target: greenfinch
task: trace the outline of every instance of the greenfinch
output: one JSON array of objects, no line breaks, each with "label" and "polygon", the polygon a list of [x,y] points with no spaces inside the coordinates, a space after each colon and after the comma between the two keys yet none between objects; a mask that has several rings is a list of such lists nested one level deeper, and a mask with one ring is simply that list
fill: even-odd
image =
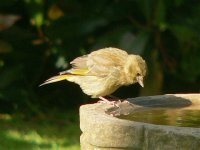
[{"label": "greenfinch", "polygon": [[43,85],[63,80],[67,80],[75,83],[79,85],[85,94],[89,95],[93,98],[99,98],[105,102],[109,102],[103,97],[109,95],[116,91],[119,87],[133,84],[138,82],[144,88],[143,79],[146,74],[147,67],[145,62],[142,57],[138,55],[129,54],[125,51],[117,48],[108,47],[110,48],[105,48],[94,51],[87,55],[85,55],[76,58],[71,62],[72,68],[68,70],[62,72],[61,71],[59,75],[51,77],[42,84]]}]

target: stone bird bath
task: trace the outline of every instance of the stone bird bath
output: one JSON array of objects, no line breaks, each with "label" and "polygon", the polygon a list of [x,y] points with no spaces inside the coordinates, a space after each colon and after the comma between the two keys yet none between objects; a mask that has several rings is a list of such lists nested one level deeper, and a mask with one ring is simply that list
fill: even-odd
[{"label": "stone bird bath", "polygon": [[[200,124],[196,127],[191,127],[189,126],[185,127],[173,125],[163,125],[150,123],[146,123],[137,121],[121,119],[120,120],[120,116],[124,116],[128,114],[132,114],[140,112],[140,114],[146,111],[161,108],[165,108],[179,111],[186,110],[191,110],[200,111],[200,94],[176,94],[172,95],[164,95],[152,96],[133,98],[127,100],[132,104],[124,103],[120,104],[120,109],[107,104],[90,104],[84,105],[80,107],[80,126],[82,133],[80,140],[81,142],[81,149],[84,150],[144,150],[195,150],[200,149]],[[198,118],[198,123],[200,123],[200,115]],[[173,111],[171,111],[172,115],[173,117]],[[110,115],[113,114],[114,116]]]}]

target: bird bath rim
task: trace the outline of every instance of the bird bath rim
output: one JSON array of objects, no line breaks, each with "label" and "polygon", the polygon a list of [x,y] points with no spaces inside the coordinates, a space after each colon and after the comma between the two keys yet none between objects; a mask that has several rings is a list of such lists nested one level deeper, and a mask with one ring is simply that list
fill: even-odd
[{"label": "bird bath rim", "polygon": [[[126,120],[118,118],[116,116],[126,114],[124,115],[131,113],[135,111],[144,111],[149,109],[162,108],[168,108],[187,109],[194,109],[197,107],[195,106],[197,103],[199,111],[200,109],[200,94],[194,93],[192,94],[169,94],[161,95],[149,96],[145,96],[133,98],[129,98],[126,100],[133,104],[133,107],[135,108],[129,107],[127,103],[122,104],[122,109],[125,105],[125,108],[123,109],[122,110],[121,114],[118,114],[115,116],[113,116],[109,114],[111,110],[117,107],[115,107],[110,105],[97,103],[93,104],[82,105],[80,108],[80,112],[83,107],[83,110],[85,106],[94,105],[95,105],[92,110],[91,108],[89,114],[92,118],[93,116],[90,115],[94,114],[95,118],[99,115],[104,118],[107,119],[109,118],[110,119],[113,121],[119,121],[124,123],[126,122],[142,123],[142,124],[158,126],[165,126],[175,128],[173,127],[184,128],[194,128],[192,127],[186,127],[167,125],[162,125],[147,123],[135,121]],[[173,102],[171,104],[166,104],[166,102],[162,105],[163,104],[158,105],[154,106],[156,105],[149,106],[149,102],[155,100],[160,100],[161,98],[164,99],[172,99],[169,101]],[[173,103],[174,98],[177,98],[181,100],[185,100],[185,101],[181,103],[177,103],[177,101],[174,103]],[[146,103],[142,103],[142,105],[140,105],[142,101],[146,101]],[[175,107],[176,104],[180,104],[176,106]],[[124,110],[126,109],[128,109],[128,111]],[[133,111],[130,109],[134,109]]]}]

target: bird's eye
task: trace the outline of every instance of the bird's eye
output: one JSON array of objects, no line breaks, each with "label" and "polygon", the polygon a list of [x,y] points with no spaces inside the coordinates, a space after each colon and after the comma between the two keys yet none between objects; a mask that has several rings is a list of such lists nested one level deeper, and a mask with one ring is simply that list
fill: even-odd
[{"label": "bird's eye", "polygon": [[136,76],[141,76],[140,73],[137,73]]}]

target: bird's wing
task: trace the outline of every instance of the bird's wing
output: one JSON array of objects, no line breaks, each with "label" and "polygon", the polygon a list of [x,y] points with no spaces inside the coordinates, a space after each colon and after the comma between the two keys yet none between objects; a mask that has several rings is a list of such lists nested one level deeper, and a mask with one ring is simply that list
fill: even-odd
[{"label": "bird's wing", "polygon": [[[88,75],[101,76],[105,76],[112,72],[113,68],[118,68],[123,67],[128,55],[126,52],[116,48],[106,48],[96,51],[93,52],[88,55],[85,55],[77,58],[73,60],[73,61],[69,63],[72,64],[72,69],[65,71],[68,73],[79,75]],[[62,72],[61,73],[62,75]]]},{"label": "bird's wing", "polygon": [[106,48],[104,49],[103,49],[96,51],[93,52],[88,55],[87,64],[89,70],[88,74],[93,74],[97,76],[106,76],[113,72],[113,69],[121,69],[124,65],[128,55],[125,51],[120,50],[116,48]]}]

